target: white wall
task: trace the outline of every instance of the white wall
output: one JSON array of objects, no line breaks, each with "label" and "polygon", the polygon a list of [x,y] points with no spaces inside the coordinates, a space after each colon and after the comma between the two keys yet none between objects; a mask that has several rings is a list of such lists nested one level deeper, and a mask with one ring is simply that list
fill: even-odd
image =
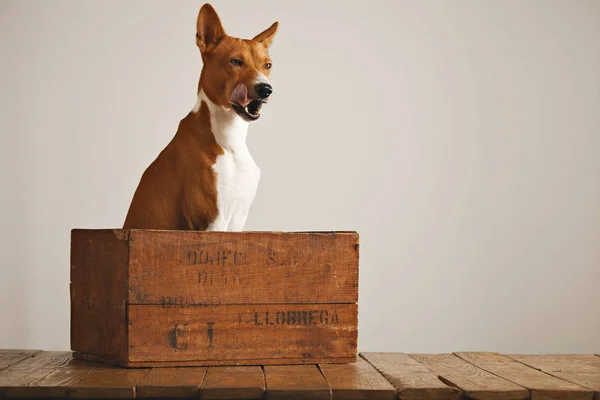
[{"label": "white wall", "polygon": [[[246,228],[253,230],[359,230],[361,237],[360,312],[360,351],[447,352],[461,350],[486,350],[508,352],[599,352],[600,344],[600,2],[580,0],[397,1],[214,1],[229,34],[250,38],[276,20],[282,22],[273,48],[275,96],[260,122],[250,127],[249,146],[264,175]],[[196,16],[202,1],[0,1],[0,254],[0,347],[69,349],[69,240],[72,227],[101,228],[120,227],[142,171],[172,137],[179,121],[193,107],[201,62],[194,40]]]}]

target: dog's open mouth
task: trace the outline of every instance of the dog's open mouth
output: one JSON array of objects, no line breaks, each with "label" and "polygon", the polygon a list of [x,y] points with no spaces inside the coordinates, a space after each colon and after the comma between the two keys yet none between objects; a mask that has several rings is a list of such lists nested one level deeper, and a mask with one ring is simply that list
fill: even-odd
[{"label": "dog's open mouth", "polygon": [[240,105],[232,103],[232,107],[236,112],[239,116],[246,120],[250,121],[254,121],[259,119],[261,111],[262,106],[265,102],[259,99],[252,99],[244,108]]}]

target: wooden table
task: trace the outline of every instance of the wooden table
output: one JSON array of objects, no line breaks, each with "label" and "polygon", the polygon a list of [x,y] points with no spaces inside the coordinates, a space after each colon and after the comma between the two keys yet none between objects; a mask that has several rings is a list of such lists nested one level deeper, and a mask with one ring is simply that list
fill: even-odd
[{"label": "wooden table", "polygon": [[363,353],[356,364],[334,364],[283,366],[263,366],[123,369],[73,359],[70,352],[61,352],[18,350],[0,350],[0,398],[43,398],[173,398],[194,397],[206,399],[363,399],[451,400],[465,398],[497,400],[544,399],[600,400],[600,355],[503,355],[494,353],[414,354],[392,353]]}]

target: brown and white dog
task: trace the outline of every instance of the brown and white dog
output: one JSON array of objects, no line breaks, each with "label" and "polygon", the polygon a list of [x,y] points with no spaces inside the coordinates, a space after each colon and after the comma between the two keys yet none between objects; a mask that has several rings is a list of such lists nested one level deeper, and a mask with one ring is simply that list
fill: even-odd
[{"label": "brown and white dog", "polygon": [[227,35],[216,12],[211,5],[205,4],[200,10],[197,21],[196,42],[200,50],[203,64],[199,82],[197,103],[189,114],[180,122],[177,132],[171,141],[145,171],[135,192],[123,228],[186,230],[237,231],[243,230],[250,206],[254,199],[261,172],[250,155],[246,143],[249,122],[259,119],[262,106],[272,94],[273,89],[269,81],[269,75],[272,64],[268,50],[279,26],[277,22],[250,40],[238,39]]}]

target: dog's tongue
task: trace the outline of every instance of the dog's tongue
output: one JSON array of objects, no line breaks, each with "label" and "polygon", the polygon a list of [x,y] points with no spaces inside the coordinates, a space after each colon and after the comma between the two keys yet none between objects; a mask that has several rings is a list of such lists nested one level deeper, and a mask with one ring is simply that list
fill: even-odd
[{"label": "dog's tongue", "polygon": [[238,105],[242,107],[246,107],[251,101],[248,97],[248,92],[246,87],[244,84],[240,83],[233,91],[230,98],[230,103]]}]

